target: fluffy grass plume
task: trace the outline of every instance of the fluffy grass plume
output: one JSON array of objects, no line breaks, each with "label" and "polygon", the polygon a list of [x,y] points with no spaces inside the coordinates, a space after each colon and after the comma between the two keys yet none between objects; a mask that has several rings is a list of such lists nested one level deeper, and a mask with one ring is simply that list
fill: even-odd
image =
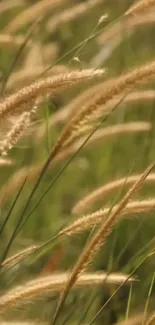
[{"label": "fluffy grass plume", "polygon": [[65,74],[60,74],[56,76],[50,77],[52,78],[48,77],[40,81],[37,81],[13,94],[5,98],[0,104],[0,119],[13,114],[23,107],[25,111],[25,104],[31,104],[32,100],[36,100],[40,98],[44,97],[48,95],[53,95],[80,82],[88,80],[95,77],[99,77],[103,74],[104,70],[93,70],[89,70],[75,71]]},{"label": "fluffy grass plume", "polygon": [[[126,123],[125,124],[107,127],[103,129],[98,130],[89,140],[85,145],[88,146],[101,142],[107,138],[115,136],[120,136],[121,134],[132,135],[136,133],[146,132],[150,131],[151,127],[150,123],[146,122],[140,122],[136,122]],[[23,167],[17,170],[9,180],[0,190],[0,199],[4,204],[14,192],[14,191],[18,190],[24,181],[25,177],[27,179],[27,183],[33,182],[38,176],[41,171],[43,164],[36,164],[33,166]],[[69,157],[77,151],[86,139],[87,135],[83,136],[72,145],[66,148],[56,155],[49,167],[50,171],[55,167],[61,162]]]},{"label": "fluffy grass plume", "polygon": [[88,266],[92,261],[94,257],[100,248],[104,244],[105,240],[118,220],[122,211],[126,206],[128,202],[136,191],[143,185],[144,181],[152,170],[154,168],[155,164],[153,163],[147,168],[139,179],[133,185],[122,199],[118,205],[115,211],[112,211],[106,221],[102,224],[100,228],[92,238],[86,246],[81,254],[74,267],[70,277],[60,297],[56,311],[53,319],[53,323],[54,325],[56,321],[60,311],[67,296],[69,292],[73,286],[76,282],[81,273],[85,271]]},{"label": "fluffy grass plume", "polygon": [[[89,103],[88,106],[86,104],[80,111],[80,112],[75,115],[64,129],[55,146],[53,150],[53,153],[58,151],[59,149],[69,145],[79,134],[82,127],[88,124],[88,122],[93,121],[101,114],[103,105],[105,105],[116,96],[131,88],[135,86],[139,83],[141,83],[154,76],[155,74],[155,61],[152,62],[138,68],[136,68],[130,72],[119,77],[111,80],[107,82],[107,87],[104,83],[103,87],[103,91],[98,94],[95,98],[95,100],[92,99],[92,103]],[[101,112],[100,110],[101,107]]]},{"label": "fluffy grass plume", "polygon": [[[66,284],[71,273],[67,273],[61,274],[56,274],[49,276],[43,277],[39,277],[36,281],[36,279],[26,283],[22,286],[13,289],[9,292],[2,296],[0,300],[0,312],[2,312],[7,308],[12,306],[16,307],[20,304],[22,304],[26,301],[48,293],[49,292],[61,291]],[[80,287],[96,285],[101,285],[106,279],[105,283],[112,284],[120,284],[129,277],[123,274],[112,274],[108,275],[103,272],[97,272],[93,273],[86,273],[80,276],[76,284],[77,287]],[[135,278],[130,278],[128,282],[133,282]]]}]

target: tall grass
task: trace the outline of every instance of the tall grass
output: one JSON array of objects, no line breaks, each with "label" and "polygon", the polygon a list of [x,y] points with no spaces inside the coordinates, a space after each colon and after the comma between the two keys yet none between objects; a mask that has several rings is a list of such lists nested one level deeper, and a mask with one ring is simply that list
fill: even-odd
[{"label": "tall grass", "polygon": [[154,103],[155,95],[154,88],[155,66],[153,34],[154,35],[154,12],[155,1],[142,0],[123,3],[97,0],[78,1],[16,1],[13,5],[7,0],[0,4],[0,49],[2,72],[1,76],[0,123],[1,127],[0,152],[1,183],[0,196],[0,324],[79,324],[154,324],[154,247],[155,243],[154,224],[154,210],[155,206],[154,187],[155,178],[154,169],[155,163],[154,142]]}]

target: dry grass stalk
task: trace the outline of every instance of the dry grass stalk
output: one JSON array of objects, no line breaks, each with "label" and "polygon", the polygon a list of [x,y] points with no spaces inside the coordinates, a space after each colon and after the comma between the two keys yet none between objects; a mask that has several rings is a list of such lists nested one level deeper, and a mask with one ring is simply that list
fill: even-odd
[{"label": "dry grass stalk", "polygon": [[[13,306],[17,306],[24,303],[28,300],[41,296],[50,292],[61,291],[64,287],[68,280],[70,273],[66,272],[67,273],[62,273],[44,277],[39,277],[36,281],[36,279],[28,282],[21,286],[14,288],[2,296],[0,298],[0,312],[3,312],[7,308]],[[112,284],[119,284],[126,280],[128,276],[123,274],[112,274],[108,275],[104,272],[97,272],[93,273],[86,273],[80,276],[76,283],[76,287],[90,286],[95,285],[101,285],[106,279],[105,283]],[[131,278],[128,282],[133,282],[135,278]]]},{"label": "dry grass stalk", "polygon": [[[24,167],[18,170],[1,189],[0,192],[0,200],[4,205],[5,200],[8,200],[11,195],[22,186],[23,183],[26,177],[28,183],[29,183],[35,180],[38,176],[42,168],[42,164],[41,164],[30,167]],[[95,132],[86,144],[86,146],[88,146],[100,141],[103,141],[104,138],[110,136],[123,134],[121,133],[133,134],[133,132],[146,132],[150,130],[150,124],[146,122],[132,122],[130,123],[122,124],[115,126],[108,127],[104,129],[99,130]],[[52,168],[60,162],[66,159],[72,154],[76,151],[77,151],[84,141],[85,141],[86,137],[83,137],[80,139],[71,146],[67,148],[58,154],[55,158],[52,163],[49,167],[49,169]]]},{"label": "dry grass stalk", "polygon": [[141,0],[139,1],[134,5],[130,7],[132,8],[130,8],[125,12],[124,16],[127,16],[128,18],[128,16],[137,14],[141,13],[141,12],[149,9],[153,6],[155,5],[155,0]]},{"label": "dry grass stalk", "polygon": [[50,11],[54,9],[60,5],[66,2],[67,1],[61,0],[42,0],[30,6],[26,9],[20,13],[6,26],[5,31],[11,33],[15,32],[24,26],[28,24],[36,19],[38,19],[38,17],[42,17],[48,13],[50,9]]},{"label": "dry grass stalk", "polygon": [[42,80],[37,81],[13,94],[9,96],[0,103],[0,119],[9,115],[9,116],[16,112],[18,112],[20,108],[24,106],[25,111],[25,105],[29,103],[30,105],[33,100],[49,95],[53,95],[59,92],[63,89],[65,89],[79,83],[79,82],[86,81],[90,79],[95,77],[99,77],[103,74],[104,70],[95,70],[87,69],[89,70],[76,71],[51,77],[52,78],[48,77]]},{"label": "dry grass stalk", "polygon": [[[127,176],[108,183],[96,189],[87,195],[75,204],[75,205],[72,210],[72,213],[79,214],[84,212],[85,210],[90,209],[90,206],[98,200],[103,199],[104,199],[105,196],[109,194],[113,191],[123,186],[129,185],[136,181],[138,181],[136,180],[142,176],[139,174],[135,175],[132,175],[128,177]],[[155,182],[155,173],[151,173],[146,179],[145,182],[151,184]]]},{"label": "dry grass stalk", "polygon": [[[0,44],[1,46],[6,45],[12,46],[13,45],[18,46],[22,44],[24,39],[22,36],[14,36],[7,34],[0,34]],[[29,44],[28,42],[27,44]]]},{"label": "dry grass stalk", "polygon": [[115,211],[111,211],[105,222],[104,222],[86,246],[83,251],[75,265],[72,272],[70,277],[60,297],[56,311],[55,316],[54,314],[53,325],[58,317],[58,313],[62,306],[69,292],[81,274],[81,273],[85,271],[88,266],[91,262],[95,255],[99,250],[101,246],[102,245],[103,245],[107,237],[116,223],[119,219],[122,212],[131,198],[135,192],[139,190],[142,185],[143,185],[144,181],[155,166],[155,163],[152,163],[144,172],[142,175],[134,184],[128,191],[123,198],[122,198]]},{"label": "dry grass stalk", "polygon": [[29,247],[23,250],[22,250],[6,259],[7,260],[4,260],[0,266],[2,267],[3,265],[3,267],[9,265],[18,261],[22,258],[27,256],[29,254],[36,250],[37,250],[37,246],[35,245],[33,245]]},{"label": "dry grass stalk", "polygon": [[[59,232],[58,236],[65,235],[70,236],[77,233],[90,229],[95,226],[96,226],[105,220],[107,216],[109,211],[110,211],[110,207],[106,208],[97,210],[97,211],[79,218],[79,219],[74,222],[69,226],[65,228],[61,231]],[[151,198],[147,200],[133,201],[129,202],[126,206],[121,214],[127,216],[125,215],[132,214],[136,214],[148,212],[155,208],[155,198]],[[118,204],[114,206],[113,207],[111,211],[114,213],[118,210],[119,204]]]},{"label": "dry grass stalk", "polygon": [[15,146],[29,125],[31,121],[31,120],[36,113],[37,107],[37,103],[31,110],[30,112],[24,112],[12,128],[5,137],[5,138],[0,144],[0,155],[5,156],[8,152],[10,150]]},{"label": "dry grass stalk", "polygon": [[[71,8],[68,8],[61,13],[57,14],[49,20],[47,24],[47,28],[48,32],[52,33],[56,31],[55,30],[63,24],[71,21],[80,17],[96,6],[104,2],[102,1],[104,0],[89,0],[85,3],[83,3],[77,4]],[[105,15],[105,19],[107,19],[107,15]]]},{"label": "dry grass stalk", "polygon": [[[59,123],[64,123],[70,116],[71,115],[73,116],[79,107],[81,106],[90,99],[90,95],[93,96],[93,93],[92,93],[87,90],[76,98],[72,100],[69,104],[55,113],[49,118],[48,125],[49,127],[57,125]],[[155,99],[155,91],[153,90],[147,90],[143,91],[136,91],[127,95],[124,100],[124,103],[127,104],[131,102],[142,101],[150,101]],[[37,126],[36,135],[36,140],[37,140],[41,138],[45,135],[46,129],[45,127],[42,123],[38,128]],[[119,96],[115,99],[114,99],[109,103],[103,107],[103,111],[107,111],[114,106],[121,100],[121,96]],[[103,82],[102,84],[102,89],[103,87]],[[95,85],[96,89],[98,88]]]},{"label": "dry grass stalk", "polygon": [[[136,85],[145,81],[155,75],[155,61],[152,62],[140,67],[141,68],[136,68],[130,72],[117,78],[108,81],[106,87],[104,84],[104,88],[102,92],[98,94],[98,97],[93,100],[91,104],[86,105],[81,109],[79,113],[76,114],[66,126],[59,138],[55,146],[53,152],[53,156],[54,153],[68,145],[79,136],[79,132],[83,126],[84,126],[98,118],[99,115],[102,111],[104,105],[105,105],[118,95],[122,94],[125,91]],[[101,112],[100,110],[101,107]]]}]

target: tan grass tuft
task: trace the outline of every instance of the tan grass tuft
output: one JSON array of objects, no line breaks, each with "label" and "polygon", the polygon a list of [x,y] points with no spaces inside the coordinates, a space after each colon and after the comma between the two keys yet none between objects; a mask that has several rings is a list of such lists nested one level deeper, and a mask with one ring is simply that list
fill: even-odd
[{"label": "tan grass tuft", "polygon": [[[0,312],[2,312],[6,309],[13,306],[15,307],[19,305],[24,303],[29,300],[46,294],[50,292],[61,291],[67,283],[70,274],[71,273],[68,272],[64,273],[56,274],[44,277],[40,277],[37,279],[28,282],[21,286],[14,288],[2,296],[0,298]],[[125,281],[128,277],[127,275],[116,273],[108,275],[104,272],[96,272],[94,273],[86,273],[80,276],[76,283],[76,287],[80,287],[96,285],[101,285],[104,281],[104,284],[108,283],[109,284],[119,284]],[[135,278],[130,278],[128,282],[133,282]]]},{"label": "tan grass tuft", "polygon": [[106,85],[104,83],[103,89],[94,100],[92,98],[92,103],[84,106],[80,111],[80,112],[76,114],[66,126],[59,138],[57,142],[53,151],[53,154],[68,145],[79,136],[80,131],[83,126],[87,125],[99,117],[103,109],[103,105],[106,105],[111,100],[117,96],[128,90],[132,87],[147,80],[155,75],[155,61],[152,62],[140,67],[141,68],[136,68],[130,72],[112,80],[108,81]]},{"label": "tan grass tuft", "polygon": [[2,262],[0,266],[4,266],[2,267],[9,265],[18,261],[22,258],[25,257],[34,251],[38,249],[36,248],[39,246],[33,245],[11,256]]},{"label": "tan grass tuft", "polygon": [[101,246],[102,245],[103,245],[107,237],[116,223],[119,219],[120,215],[135,192],[140,189],[140,188],[143,184],[145,179],[149,174],[151,172],[155,165],[155,163],[152,163],[144,172],[142,175],[134,184],[128,191],[121,200],[117,207],[115,211],[110,212],[109,216],[92,238],[86,246],[80,256],[77,262],[74,267],[70,277],[61,295],[59,300],[58,305],[56,312],[54,316],[53,323],[54,323],[58,316],[58,313],[62,306],[69,292],[81,274],[81,273],[85,271],[88,266],[91,262],[95,255],[99,250]]},{"label": "tan grass tuft", "polygon": [[[89,194],[87,195],[78,202],[75,205],[72,210],[72,213],[79,214],[84,212],[85,210],[90,209],[90,206],[98,200],[103,199],[104,199],[105,196],[109,194],[113,191],[123,186],[129,185],[135,182],[139,178],[142,176],[139,174],[137,175],[132,175],[128,177],[127,176],[117,180],[113,181],[102,186],[96,189]],[[145,182],[151,184],[155,182],[155,173],[152,173],[146,178]]]},{"label": "tan grass tuft", "polygon": [[29,103],[29,105],[32,101],[47,95],[53,95],[59,92],[63,89],[65,89],[79,83],[79,82],[86,81],[92,78],[101,76],[103,74],[104,70],[95,70],[87,69],[89,70],[75,71],[64,74],[60,74],[56,76],[50,77],[52,78],[48,77],[47,78],[39,81],[37,81],[15,93],[9,96],[0,103],[0,119],[7,116],[19,111],[20,108],[24,105],[24,106]]},{"label": "tan grass tuft", "polygon": [[[49,127],[57,125],[59,123],[64,123],[71,115],[73,118],[73,114],[77,113],[79,107],[83,106],[85,102],[91,101],[90,97],[94,96],[94,89],[97,93],[98,89],[97,86],[90,87],[90,92],[89,89],[85,91],[74,99],[67,105],[63,108],[59,110],[55,113],[49,118],[48,125]],[[127,95],[124,100],[124,103],[127,104],[131,102],[142,101],[150,101],[155,99],[155,91],[153,90],[145,90],[143,91],[134,91],[134,92]],[[110,109],[114,106],[121,100],[121,96],[119,96],[115,99],[114,99],[109,103],[103,107],[103,111],[107,112]],[[42,124],[37,128],[36,133],[36,141],[44,136],[46,131],[44,124]],[[102,84],[102,89],[103,87],[103,82]],[[101,85],[99,85],[100,89]]]},{"label": "tan grass tuft", "polygon": [[[38,76],[44,72],[47,67],[48,66],[44,66],[40,65],[40,66],[31,67],[27,68],[27,67],[20,70],[16,72],[11,75],[7,85],[7,88],[21,88],[21,86],[24,86],[35,80]],[[62,73],[67,73],[72,70],[66,67],[67,66],[60,65],[56,65],[46,73],[46,76],[51,76]]]},{"label": "tan grass tuft", "polygon": [[[122,124],[120,124],[113,126],[105,127],[107,128],[97,130],[90,138],[87,142],[85,146],[93,145],[95,143],[99,143],[100,140],[103,144],[103,140],[107,138],[108,137],[118,136],[122,134],[131,134],[139,132],[145,132],[150,131],[151,127],[150,123],[141,121],[143,122],[134,122]],[[77,151],[87,138],[87,135],[83,135],[85,136],[80,137],[80,139],[74,142],[72,145],[65,148],[54,158],[53,163],[51,166],[52,167],[58,162],[65,159],[72,154]],[[81,129],[79,133],[82,134],[85,130],[86,129]]]},{"label": "tan grass tuft", "polygon": [[5,156],[8,152],[10,150],[15,146],[29,125],[31,121],[31,120],[35,114],[37,109],[37,103],[31,110],[30,112],[24,112],[15,124],[5,137],[5,138],[0,144],[0,154],[1,156]]},{"label": "tan grass tuft", "polygon": [[126,11],[124,15],[127,16],[134,15],[132,14],[137,14],[141,13],[141,12],[151,8],[151,7],[155,5],[155,0],[141,0],[139,1],[134,5],[130,7],[132,8],[128,8],[130,9]]},{"label": "tan grass tuft", "polygon": [[[95,226],[96,226],[105,220],[110,210],[114,213],[117,211],[119,204],[116,205],[112,207],[114,208],[106,207],[107,208],[97,210],[97,211],[90,214],[84,216],[75,221],[69,226],[65,228],[61,231],[60,230],[59,235],[65,235],[70,236],[77,233],[90,229]],[[133,201],[129,202],[124,209],[122,213],[122,215],[135,214],[139,214],[143,213],[148,212],[155,208],[155,198],[151,198],[147,200]]]}]

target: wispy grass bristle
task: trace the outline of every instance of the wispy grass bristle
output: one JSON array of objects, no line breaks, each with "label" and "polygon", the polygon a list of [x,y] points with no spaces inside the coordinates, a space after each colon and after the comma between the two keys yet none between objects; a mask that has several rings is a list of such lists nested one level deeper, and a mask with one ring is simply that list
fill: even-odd
[{"label": "wispy grass bristle", "polygon": [[[79,214],[84,212],[87,208],[90,209],[91,205],[98,200],[104,199],[106,195],[110,194],[113,191],[121,187],[129,185],[136,181],[141,175],[139,174],[137,175],[132,175],[127,177],[127,176],[108,183],[96,189],[87,195],[78,202],[75,205],[72,210],[72,213]],[[145,183],[151,184],[155,182],[155,173],[151,173],[145,180]]]},{"label": "wispy grass bristle", "polygon": [[81,274],[81,273],[85,271],[94,258],[94,257],[104,243],[107,237],[116,223],[119,219],[120,215],[135,192],[142,186],[144,181],[152,170],[154,168],[155,164],[153,163],[146,169],[142,175],[134,184],[129,190],[123,198],[122,198],[115,211],[112,211],[107,219],[101,226],[99,229],[88,243],[81,254],[74,267],[70,277],[60,297],[56,311],[53,319],[53,323],[54,325],[56,321],[60,311],[69,292],[74,285]]},{"label": "wispy grass bristle", "polygon": [[30,123],[32,118],[33,118],[36,113],[37,108],[37,104],[35,104],[31,110],[30,112],[24,112],[19,119],[5,137],[5,138],[0,144],[0,155],[2,156],[6,156],[9,150],[11,150],[17,143]]},{"label": "wispy grass bristle", "polygon": [[[41,74],[42,74],[47,67],[48,66],[36,66],[36,65],[32,67],[26,67],[22,69],[17,72],[13,73],[8,82],[7,86],[8,90],[10,87],[11,89],[16,88],[21,88],[21,86],[23,86],[27,85],[34,80]],[[70,71],[72,69],[67,68],[66,66],[60,65],[56,65],[50,70],[46,73],[47,76],[51,76],[62,73],[66,73]]]},{"label": "wispy grass bristle", "polygon": [[[154,76],[155,74],[155,61],[152,62],[138,68],[136,68],[130,72],[119,77],[111,80],[107,82],[107,85],[104,84],[103,91],[96,96],[94,100],[92,98],[92,103],[84,106],[69,122],[64,129],[57,142],[53,151],[57,152],[61,147],[61,149],[68,145],[79,136],[80,129],[84,126],[94,121],[99,116],[102,111],[102,107],[108,103],[112,99],[140,83],[141,83]],[[101,107],[101,112],[100,110]]]},{"label": "wispy grass bristle", "polygon": [[0,104],[0,120],[5,117],[13,114],[19,111],[24,106],[25,111],[25,104],[31,104],[33,100],[37,100],[48,95],[53,95],[63,90],[81,82],[88,80],[95,77],[101,77],[105,71],[101,69],[99,70],[93,70],[89,69],[87,70],[75,71],[68,73],[64,74],[60,74],[56,76],[50,77],[46,77],[48,78],[38,81],[37,81],[13,94],[4,99]]},{"label": "wispy grass bristle", "polygon": [[[54,292],[61,291],[66,284],[70,275],[70,271],[65,273],[60,273],[49,276],[43,277],[39,277],[38,279],[32,280],[26,283],[22,286],[19,286],[14,288],[2,296],[0,298],[0,314],[7,308],[12,307],[16,307],[37,297],[42,296],[50,292]],[[102,285],[102,283],[106,284],[120,284],[128,278],[128,275],[114,273],[108,275],[104,272],[97,272],[93,273],[86,273],[81,275],[76,283],[76,287],[82,287],[89,286]],[[132,276],[127,282],[134,282],[135,280]]]},{"label": "wispy grass bristle", "polygon": [[[97,86],[90,87],[90,90],[85,90],[87,91],[82,92],[82,94],[78,96],[74,99],[67,105],[63,108],[59,110],[50,117],[48,122],[48,126],[51,127],[56,125],[60,123],[63,123],[72,117],[77,113],[79,107],[84,106],[85,103],[92,100],[92,96],[94,96],[94,90],[96,94],[100,89],[100,92],[103,88],[103,84],[102,83],[99,87]],[[143,91],[134,91],[134,92],[127,95],[124,99],[124,104],[129,104],[136,103],[136,101],[142,102],[145,101],[153,101],[155,97],[155,93],[154,90],[145,90]],[[111,102],[103,107],[103,112],[108,112],[108,110],[115,106],[121,99],[121,96],[119,96],[115,99],[111,100]],[[36,140],[40,139],[41,138],[45,135],[46,130],[45,126],[42,124],[37,128],[36,133]],[[129,108],[130,110],[130,106],[126,106]],[[132,105],[132,109],[134,108]]]},{"label": "wispy grass bristle", "polygon": [[15,263],[21,259],[21,258],[25,257],[29,254],[36,250],[37,250],[37,246],[35,245],[33,245],[29,247],[23,250],[22,250],[15,254],[9,257],[2,262],[0,266],[2,267],[3,265],[3,267],[9,265],[13,263]]},{"label": "wispy grass bristle", "polygon": [[[59,234],[60,235],[67,235],[69,236],[90,229],[104,221],[107,217],[110,210],[113,212],[117,211],[119,204],[115,205],[114,205],[111,210],[110,206],[103,209],[100,209],[94,212],[79,218],[79,219],[75,221],[69,226],[62,230]],[[149,199],[136,201],[132,201],[128,203],[124,209],[121,214],[125,216],[125,217],[129,214],[133,219],[132,215],[135,214],[134,216],[138,217],[138,214],[148,212],[154,209],[155,207],[155,201],[154,197]]]},{"label": "wispy grass bristle", "polygon": [[[132,135],[135,133],[144,132],[148,132],[151,128],[150,123],[146,122],[139,122],[135,122],[127,123],[108,127],[99,130],[95,132],[86,144],[85,147],[101,142],[108,137],[118,136],[122,134]],[[36,164],[29,167],[24,167],[18,170],[0,190],[0,201],[3,201],[3,203],[10,198],[10,197],[22,184],[25,178],[27,179],[27,183],[33,182],[38,176],[42,168],[42,164]],[[49,169],[53,169],[57,164],[71,156],[71,155],[78,150],[85,140],[87,135],[82,137],[70,146],[61,151],[59,154],[57,154],[51,165],[50,164]]]}]

